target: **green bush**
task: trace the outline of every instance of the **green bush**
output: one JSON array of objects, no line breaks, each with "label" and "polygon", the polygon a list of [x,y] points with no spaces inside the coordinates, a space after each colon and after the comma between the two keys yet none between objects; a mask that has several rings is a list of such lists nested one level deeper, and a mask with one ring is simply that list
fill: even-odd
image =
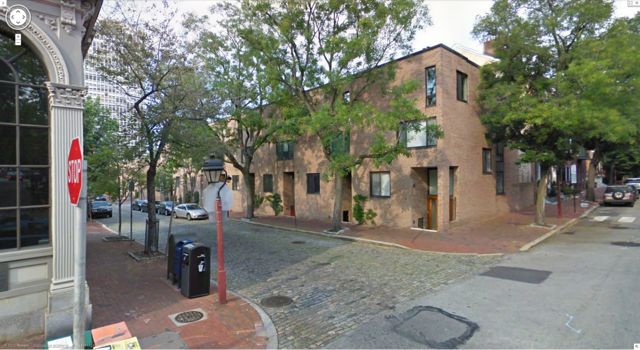
[{"label": "green bush", "polygon": [[199,203],[200,197],[199,192],[197,191],[195,191],[193,195],[193,198],[195,203]]},{"label": "green bush", "polygon": [[255,209],[257,209],[261,207],[264,202],[266,198],[260,195],[256,194],[254,198],[254,205]]},{"label": "green bush", "polygon": [[184,198],[186,203],[191,203],[192,201],[192,197],[193,193],[191,192],[187,192],[183,195],[185,196]]},{"label": "green bush", "polygon": [[278,216],[283,210],[282,200],[280,195],[277,193],[274,194],[267,197],[267,198],[274,212],[275,216]]},{"label": "green bush", "polygon": [[368,198],[365,196],[358,194],[353,197],[355,204],[354,202],[353,211],[353,215],[355,219],[360,225],[364,223],[365,223],[365,212],[363,206],[364,203]]}]

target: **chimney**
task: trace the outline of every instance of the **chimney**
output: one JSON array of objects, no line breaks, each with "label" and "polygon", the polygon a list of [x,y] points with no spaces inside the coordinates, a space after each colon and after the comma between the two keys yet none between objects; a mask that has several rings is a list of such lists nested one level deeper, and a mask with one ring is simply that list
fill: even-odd
[{"label": "chimney", "polygon": [[494,42],[494,40],[488,40],[483,43],[483,54],[486,55],[490,56],[495,57]]}]

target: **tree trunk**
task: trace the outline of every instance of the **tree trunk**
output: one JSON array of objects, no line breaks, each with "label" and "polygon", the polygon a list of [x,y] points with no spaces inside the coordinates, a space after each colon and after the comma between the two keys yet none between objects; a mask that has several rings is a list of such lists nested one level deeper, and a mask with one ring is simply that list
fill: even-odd
[{"label": "tree trunk", "polygon": [[146,175],[147,181],[147,189],[148,211],[147,233],[145,249],[145,254],[156,253],[157,251],[157,241],[158,233],[154,231],[156,228],[155,223],[156,219],[155,204],[155,179],[157,167],[157,164],[154,163],[150,164]]},{"label": "tree trunk", "polygon": [[538,185],[537,193],[536,198],[536,208],[535,225],[545,226],[545,203],[547,187],[549,168],[541,167],[540,179]]},{"label": "tree trunk", "polygon": [[343,183],[342,178],[338,173],[334,177],[334,204],[332,216],[332,224],[331,231],[338,232],[341,228],[341,211]]},{"label": "tree trunk", "polygon": [[242,170],[243,182],[244,180],[245,196],[246,201],[245,204],[245,217],[248,219],[254,219],[255,201],[255,183],[254,179],[250,175],[250,163],[245,163],[244,169]]},{"label": "tree trunk", "polygon": [[118,177],[117,181],[118,185],[117,199],[118,201],[118,235],[121,235],[122,218],[121,215],[121,202],[122,192],[121,183],[120,170],[118,167]]},{"label": "tree trunk", "polygon": [[596,200],[595,195],[595,184],[596,168],[599,161],[599,154],[598,150],[596,150],[589,164],[587,171],[587,175],[586,196],[587,200],[592,201],[592,202]]},{"label": "tree trunk", "polygon": [[615,185],[616,181],[615,180],[615,165],[613,162],[610,167],[609,185]]}]

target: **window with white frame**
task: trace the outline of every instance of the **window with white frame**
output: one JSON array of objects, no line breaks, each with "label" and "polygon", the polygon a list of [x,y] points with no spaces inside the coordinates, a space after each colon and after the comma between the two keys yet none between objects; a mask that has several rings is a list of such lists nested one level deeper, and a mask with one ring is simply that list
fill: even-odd
[{"label": "window with white frame", "polygon": [[371,197],[390,197],[390,172],[370,172],[370,193]]}]

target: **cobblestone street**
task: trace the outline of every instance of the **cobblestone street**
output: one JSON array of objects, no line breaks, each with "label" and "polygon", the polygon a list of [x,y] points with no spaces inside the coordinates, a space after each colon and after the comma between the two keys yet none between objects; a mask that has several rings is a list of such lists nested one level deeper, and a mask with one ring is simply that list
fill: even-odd
[{"label": "cobblestone street", "polygon": [[[349,242],[300,233],[255,226],[247,223],[230,221],[225,224],[225,250],[226,266],[229,288],[259,304],[266,297],[280,295],[292,298],[294,303],[281,307],[263,307],[272,319],[278,332],[280,348],[318,348],[370,319],[375,315],[385,311],[392,311],[396,305],[426,294],[444,285],[483,270],[499,261],[500,257],[433,254]],[[205,221],[176,220],[174,224],[174,232],[191,232],[215,251],[215,230],[213,225]],[[134,237],[139,240],[143,235],[144,214],[134,213],[134,233]],[[160,241],[165,242],[168,219],[162,216]],[[112,219],[100,220],[112,229],[117,228],[116,212]],[[212,256],[212,269],[216,269],[216,259]],[[128,221],[123,221],[123,228],[128,229]],[[128,210],[123,210],[123,216],[128,217]]]}]

